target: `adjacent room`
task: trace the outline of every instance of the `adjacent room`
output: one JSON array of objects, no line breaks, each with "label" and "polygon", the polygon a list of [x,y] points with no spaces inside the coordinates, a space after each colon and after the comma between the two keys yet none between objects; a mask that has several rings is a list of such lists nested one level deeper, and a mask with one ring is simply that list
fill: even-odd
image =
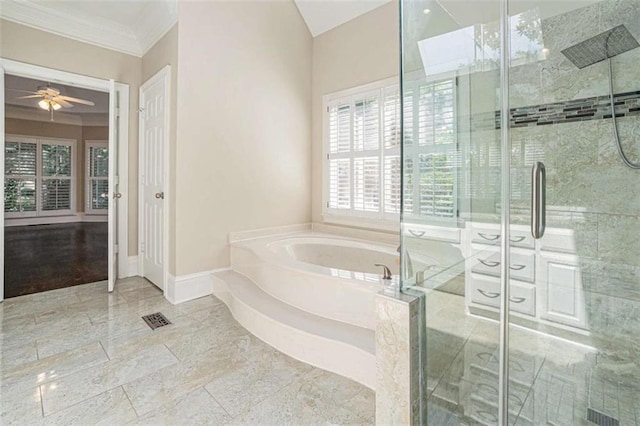
[{"label": "adjacent room", "polygon": [[9,298],[76,285],[107,280],[108,142],[108,94],[9,75],[5,75],[4,215],[5,237],[5,298]]}]

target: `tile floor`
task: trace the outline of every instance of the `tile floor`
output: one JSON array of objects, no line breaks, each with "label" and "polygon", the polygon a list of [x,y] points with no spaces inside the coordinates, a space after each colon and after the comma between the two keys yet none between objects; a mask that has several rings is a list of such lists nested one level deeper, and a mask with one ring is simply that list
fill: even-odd
[{"label": "tile floor", "polygon": [[[0,304],[0,425],[168,424],[173,425],[211,424],[374,424],[374,392],[350,380],[297,361],[273,349],[250,334],[234,320],[226,306],[213,296],[171,306],[153,285],[139,277],[119,281],[113,294],[106,293],[106,281],[9,299]],[[174,324],[152,331],[142,320],[141,315],[161,311]]]}]

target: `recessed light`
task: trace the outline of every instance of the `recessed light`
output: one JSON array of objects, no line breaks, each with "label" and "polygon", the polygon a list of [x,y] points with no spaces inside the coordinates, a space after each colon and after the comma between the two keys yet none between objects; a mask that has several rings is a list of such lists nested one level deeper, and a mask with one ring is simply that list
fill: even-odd
[{"label": "recessed light", "polygon": [[424,15],[425,14],[426,15],[430,13],[430,9],[426,8],[423,10]]}]

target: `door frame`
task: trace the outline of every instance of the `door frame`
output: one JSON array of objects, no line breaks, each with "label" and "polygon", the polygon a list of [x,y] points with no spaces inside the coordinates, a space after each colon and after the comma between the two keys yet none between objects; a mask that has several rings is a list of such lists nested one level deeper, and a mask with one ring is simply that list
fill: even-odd
[{"label": "door frame", "polygon": [[138,265],[138,275],[144,278],[144,261],[141,248],[144,238],[144,228],[143,205],[144,199],[141,175],[144,169],[143,161],[144,157],[144,142],[145,124],[143,119],[144,91],[160,80],[164,80],[165,93],[164,120],[166,125],[164,135],[163,165],[164,169],[163,180],[164,203],[163,208],[163,223],[162,230],[163,234],[162,257],[163,261],[162,272],[162,286],[164,295],[168,300],[169,262],[169,210],[171,195],[169,184],[170,133],[171,129],[170,115],[171,73],[171,65],[166,65],[141,84],[139,91],[139,106],[138,111],[139,115],[138,154]]},{"label": "door frame", "polygon": [[[0,68],[3,72],[0,79],[0,151],[0,174],[4,179],[5,110],[4,87],[4,75],[11,75],[28,78],[109,93],[110,80],[97,78],[20,62],[0,57]],[[120,117],[120,126],[118,135],[119,145],[118,153],[119,185],[119,192],[123,194],[118,204],[117,214],[118,232],[118,273],[116,278],[128,276],[128,157],[129,127],[129,84],[116,83],[116,90],[120,91],[121,101],[118,113]],[[4,300],[4,216],[2,216],[2,226],[0,226],[0,302]],[[0,212],[4,212],[4,185],[0,185]]]}]

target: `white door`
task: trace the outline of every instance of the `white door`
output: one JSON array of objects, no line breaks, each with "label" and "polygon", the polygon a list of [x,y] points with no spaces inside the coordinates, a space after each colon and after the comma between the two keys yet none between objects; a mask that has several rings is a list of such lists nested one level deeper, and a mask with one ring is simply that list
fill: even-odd
[{"label": "white door", "polygon": [[119,131],[118,127],[119,123],[118,110],[119,102],[118,93],[116,89],[114,80],[110,80],[109,85],[109,169],[109,175],[108,186],[109,190],[108,207],[108,291],[113,292],[117,275],[117,251],[116,247],[117,241],[117,214],[118,200],[120,196],[118,185],[118,139]]},{"label": "white door", "polygon": [[166,253],[165,240],[166,236],[165,219],[166,188],[165,175],[167,158],[165,151],[168,145],[168,115],[169,77],[170,69],[168,65],[141,86],[140,93],[140,133],[139,137],[140,151],[140,177],[140,202],[139,227],[141,275],[165,291],[165,278]]}]

